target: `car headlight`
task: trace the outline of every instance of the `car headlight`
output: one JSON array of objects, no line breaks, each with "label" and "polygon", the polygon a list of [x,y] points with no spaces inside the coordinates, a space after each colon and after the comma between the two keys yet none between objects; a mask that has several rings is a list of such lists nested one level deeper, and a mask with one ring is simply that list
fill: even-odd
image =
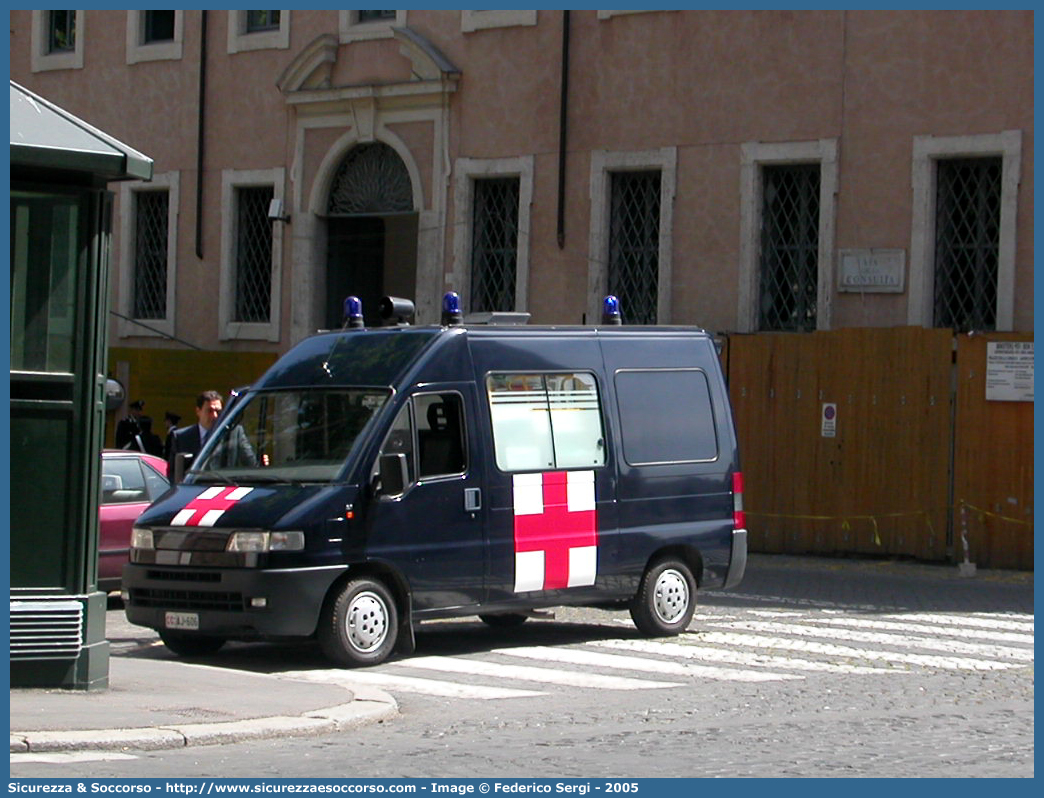
[{"label": "car headlight", "polygon": [[305,537],[302,531],[273,532],[257,531],[239,531],[233,532],[229,537],[226,547],[227,552],[242,552],[261,553],[273,551],[299,551],[305,548]]},{"label": "car headlight", "polygon": [[132,530],[130,545],[132,549],[139,549],[152,550],[155,548],[154,543],[153,531],[150,529],[133,527]]}]

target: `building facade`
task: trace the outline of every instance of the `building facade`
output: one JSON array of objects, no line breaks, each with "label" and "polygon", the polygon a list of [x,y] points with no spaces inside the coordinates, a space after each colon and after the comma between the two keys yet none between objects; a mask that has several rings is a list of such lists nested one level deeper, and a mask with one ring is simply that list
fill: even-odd
[{"label": "building facade", "polygon": [[372,321],[378,296],[414,297],[420,322],[436,321],[443,291],[459,291],[465,311],[528,310],[534,322],[575,323],[596,319],[603,294],[620,294],[627,323],[695,323],[716,332],[800,331],[909,325],[970,330],[1033,330],[1033,16],[1031,11],[198,11],[10,11],[11,78],[156,158],[154,179],[120,184],[117,196],[110,346],[280,353],[317,328],[340,326],[343,298],[356,293]]}]

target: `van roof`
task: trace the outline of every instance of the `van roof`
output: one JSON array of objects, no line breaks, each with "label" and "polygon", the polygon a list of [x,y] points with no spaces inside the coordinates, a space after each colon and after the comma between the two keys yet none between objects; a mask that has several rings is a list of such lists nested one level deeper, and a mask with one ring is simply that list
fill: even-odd
[{"label": "van roof", "polygon": [[565,335],[582,338],[710,337],[706,331],[698,327],[666,326],[495,325],[456,326],[404,326],[328,331],[322,331],[301,341],[274,364],[252,387],[265,389],[310,385],[392,386],[398,384],[423,351],[449,336],[465,334],[478,339],[501,338],[553,338]]}]

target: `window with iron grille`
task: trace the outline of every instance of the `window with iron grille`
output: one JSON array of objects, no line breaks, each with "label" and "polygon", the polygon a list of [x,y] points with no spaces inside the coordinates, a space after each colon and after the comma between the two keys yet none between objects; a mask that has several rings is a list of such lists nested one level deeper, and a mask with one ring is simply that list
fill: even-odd
[{"label": "window with iron grille", "polygon": [[175,10],[154,10],[145,12],[143,42],[147,43],[173,41],[175,34]]},{"label": "window with iron grille", "polygon": [[629,324],[656,324],[657,320],[659,273],[661,172],[657,171],[627,171],[610,173],[610,221],[608,260],[608,292],[621,298],[623,321]]},{"label": "window with iron grille", "polygon": [[474,185],[471,267],[470,306],[471,312],[511,311],[515,309],[517,271],[520,182],[518,177],[502,178],[476,179]]},{"label": "window with iron grille", "polygon": [[236,200],[237,214],[235,260],[235,297],[233,321],[246,323],[257,322],[269,323],[271,311],[272,279],[272,223],[268,217],[268,207],[274,195],[273,186],[259,187],[242,187],[236,189]]},{"label": "window with iron grille", "polygon": [[768,331],[814,331],[817,325],[820,171],[819,164],[763,166],[762,221],[759,278],[758,329]]},{"label": "window with iron grille", "polygon": [[950,327],[959,332],[996,329],[999,254],[1002,158],[939,160],[937,168],[936,231],[934,277],[934,327]]},{"label": "window with iron grille", "polygon": [[134,280],[133,311],[134,318],[159,320],[166,318],[167,310],[168,238],[168,216],[170,197],[168,191],[140,191],[135,193]]},{"label": "window with iron grille", "polygon": [[372,21],[394,20],[396,17],[396,10],[359,10],[357,13],[357,19],[359,23],[371,22]]},{"label": "window with iron grille", "polygon": [[278,10],[248,10],[246,13],[246,33],[275,30],[279,29],[281,12]]},{"label": "window with iron grille", "polygon": [[76,49],[76,27],[75,23],[76,15],[76,10],[69,10],[57,11],[53,10],[49,12],[48,53],[70,52]]}]

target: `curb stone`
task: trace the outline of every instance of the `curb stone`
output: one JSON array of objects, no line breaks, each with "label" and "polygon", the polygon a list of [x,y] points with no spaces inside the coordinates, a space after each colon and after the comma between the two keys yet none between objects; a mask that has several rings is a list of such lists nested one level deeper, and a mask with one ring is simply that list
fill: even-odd
[{"label": "curb stone", "polygon": [[395,717],[399,713],[397,701],[388,694],[378,691],[368,691],[367,695],[344,704],[310,712],[298,717],[275,716],[266,718],[214,723],[186,724],[171,727],[61,731],[10,732],[10,753],[50,752],[96,750],[155,750],[220,744],[265,738],[310,736],[356,728]]}]

